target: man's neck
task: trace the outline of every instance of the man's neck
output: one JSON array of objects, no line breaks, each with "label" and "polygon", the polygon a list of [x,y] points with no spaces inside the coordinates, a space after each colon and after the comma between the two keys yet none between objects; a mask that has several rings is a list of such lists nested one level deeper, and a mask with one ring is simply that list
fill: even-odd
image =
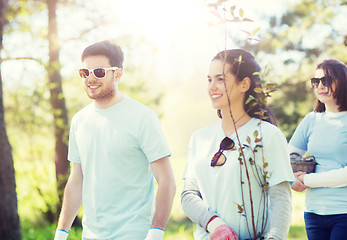
[{"label": "man's neck", "polygon": [[110,107],[113,106],[118,103],[124,99],[124,96],[122,94],[118,93],[116,93],[114,97],[112,99],[104,100],[94,100],[94,104],[95,108],[100,109],[105,109]]}]

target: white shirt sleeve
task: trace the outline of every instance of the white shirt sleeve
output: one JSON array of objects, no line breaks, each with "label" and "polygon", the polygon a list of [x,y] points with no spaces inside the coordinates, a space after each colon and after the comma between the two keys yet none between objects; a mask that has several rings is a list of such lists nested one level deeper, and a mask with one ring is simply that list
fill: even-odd
[{"label": "white shirt sleeve", "polygon": [[325,187],[329,187],[334,188],[343,187],[347,186],[347,166],[342,168],[319,173],[315,173],[307,174],[304,175],[304,184],[309,187],[312,188]]}]

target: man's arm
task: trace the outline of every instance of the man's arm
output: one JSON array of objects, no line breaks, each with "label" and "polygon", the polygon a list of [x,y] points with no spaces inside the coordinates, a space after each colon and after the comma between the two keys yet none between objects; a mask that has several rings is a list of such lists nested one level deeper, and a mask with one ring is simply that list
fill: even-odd
[{"label": "man's arm", "polygon": [[156,208],[154,217],[152,223],[151,227],[156,228],[165,229],[167,223],[169,218],[176,190],[175,178],[171,166],[170,161],[168,155],[151,163],[151,167],[155,178],[158,184],[158,188],[156,198]]},{"label": "man's arm", "polygon": [[73,163],[71,173],[65,188],[63,202],[58,224],[58,229],[64,230],[68,232],[81,206],[82,202],[82,197],[83,175],[81,165],[77,163]]}]

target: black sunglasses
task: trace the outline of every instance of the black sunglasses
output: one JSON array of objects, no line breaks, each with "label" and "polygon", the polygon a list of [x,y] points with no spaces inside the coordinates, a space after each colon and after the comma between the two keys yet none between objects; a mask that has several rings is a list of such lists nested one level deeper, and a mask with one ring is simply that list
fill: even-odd
[{"label": "black sunglasses", "polygon": [[311,84],[313,88],[318,88],[320,82],[322,83],[324,87],[327,87],[327,80],[325,76],[321,78],[311,78]]},{"label": "black sunglasses", "polygon": [[87,69],[88,68],[79,69],[79,74],[81,78],[88,78],[90,75],[90,73],[94,73],[93,74],[96,78],[101,79],[105,78],[107,70],[115,70],[119,68],[117,67],[109,67],[107,68],[103,68]]},{"label": "black sunglasses", "polygon": [[221,141],[220,146],[220,147],[217,153],[215,154],[214,155],[211,161],[211,167],[220,166],[224,165],[226,161],[226,157],[223,153],[223,151],[227,150],[231,150],[235,145],[234,141],[228,137],[226,137]]}]

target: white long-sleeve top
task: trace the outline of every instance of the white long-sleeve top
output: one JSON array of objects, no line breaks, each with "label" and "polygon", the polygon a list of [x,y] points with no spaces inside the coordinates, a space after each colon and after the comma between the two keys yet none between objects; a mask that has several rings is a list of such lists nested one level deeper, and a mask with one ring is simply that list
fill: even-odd
[{"label": "white long-sleeve top", "polygon": [[[343,168],[331,170],[329,171],[319,173],[315,173],[305,174],[304,177],[304,183],[306,186],[311,188],[326,187],[334,188],[343,187],[347,186],[347,167],[343,167]],[[289,153],[291,153],[295,152],[303,156],[304,155],[306,154],[306,151],[295,147],[289,143],[288,147]]]}]

